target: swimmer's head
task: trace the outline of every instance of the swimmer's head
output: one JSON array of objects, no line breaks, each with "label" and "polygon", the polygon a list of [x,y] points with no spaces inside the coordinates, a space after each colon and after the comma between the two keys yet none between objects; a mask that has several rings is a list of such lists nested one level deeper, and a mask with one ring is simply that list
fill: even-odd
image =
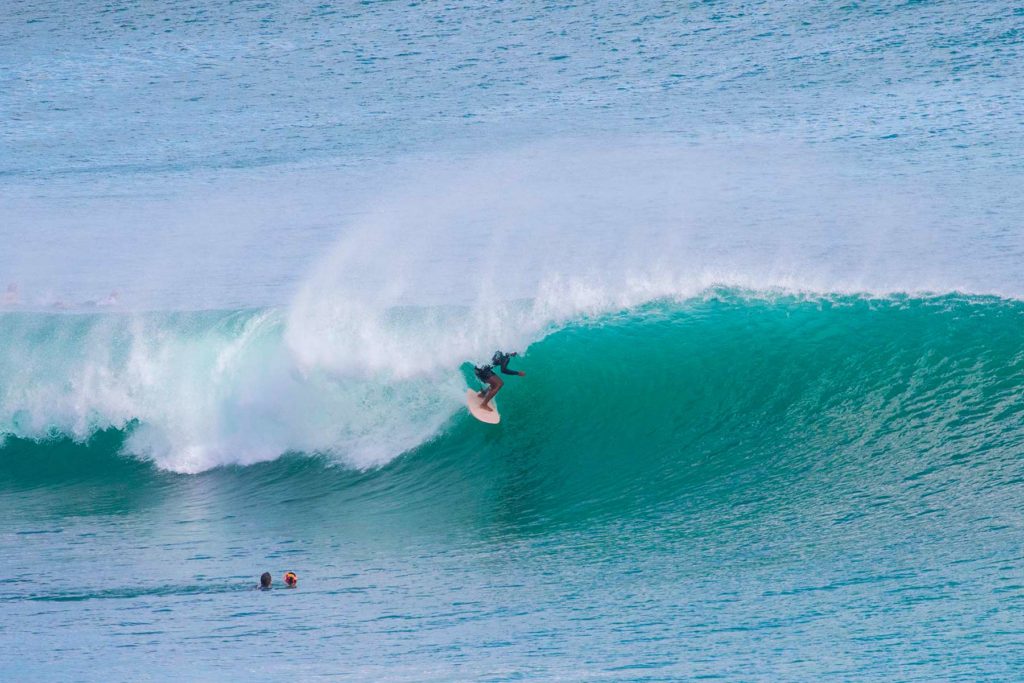
[{"label": "swimmer's head", "polygon": [[267,589],[271,587],[272,579],[272,575],[268,572],[264,572],[260,578],[260,588]]},{"label": "swimmer's head", "polygon": [[284,581],[288,588],[297,588],[297,575],[293,572],[289,571],[284,574]]}]

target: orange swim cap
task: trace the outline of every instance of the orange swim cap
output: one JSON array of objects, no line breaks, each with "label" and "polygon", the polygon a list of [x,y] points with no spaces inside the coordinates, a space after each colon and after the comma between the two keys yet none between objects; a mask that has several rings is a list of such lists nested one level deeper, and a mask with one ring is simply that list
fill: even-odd
[{"label": "orange swim cap", "polygon": [[297,586],[297,575],[293,572],[289,571],[284,574],[284,581],[287,586],[292,587]]}]

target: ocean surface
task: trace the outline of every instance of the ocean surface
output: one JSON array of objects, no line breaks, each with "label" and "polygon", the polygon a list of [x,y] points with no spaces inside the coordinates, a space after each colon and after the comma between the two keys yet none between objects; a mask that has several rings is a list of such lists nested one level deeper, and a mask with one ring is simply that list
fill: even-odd
[{"label": "ocean surface", "polygon": [[[459,680],[1022,681],[1024,664],[1024,6],[1007,2],[395,2],[13,0],[0,5],[0,577],[0,681],[442,681]],[[502,424],[481,425],[463,409],[473,367],[499,349],[520,352],[498,400]],[[272,591],[253,590],[262,571],[274,575]],[[283,588],[284,571],[297,572],[298,589]]]}]

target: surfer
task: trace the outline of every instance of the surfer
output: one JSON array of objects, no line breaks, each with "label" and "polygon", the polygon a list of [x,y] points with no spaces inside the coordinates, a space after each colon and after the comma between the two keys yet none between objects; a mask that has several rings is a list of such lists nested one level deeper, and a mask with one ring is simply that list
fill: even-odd
[{"label": "surfer", "polygon": [[477,378],[486,383],[490,387],[482,390],[477,394],[483,399],[480,408],[492,412],[492,408],[488,405],[491,400],[503,386],[503,380],[494,373],[493,367],[500,367],[502,374],[524,376],[526,372],[507,369],[511,358],[517,356],[517,351],[507,354],[497,350],[492,358],[490,363],[475,367],[474,372]]}]

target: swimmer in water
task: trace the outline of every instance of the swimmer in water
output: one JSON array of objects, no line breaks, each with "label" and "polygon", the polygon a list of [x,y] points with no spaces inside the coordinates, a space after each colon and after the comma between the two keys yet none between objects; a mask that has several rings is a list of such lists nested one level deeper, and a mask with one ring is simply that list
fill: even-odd
[{"label": "swimmer in water", "polygon": [[256,587],[260,590],[266,591],[271,589],[272,579],[272,575],[268,572],[264,572],[260,578],[260,584]]}]

